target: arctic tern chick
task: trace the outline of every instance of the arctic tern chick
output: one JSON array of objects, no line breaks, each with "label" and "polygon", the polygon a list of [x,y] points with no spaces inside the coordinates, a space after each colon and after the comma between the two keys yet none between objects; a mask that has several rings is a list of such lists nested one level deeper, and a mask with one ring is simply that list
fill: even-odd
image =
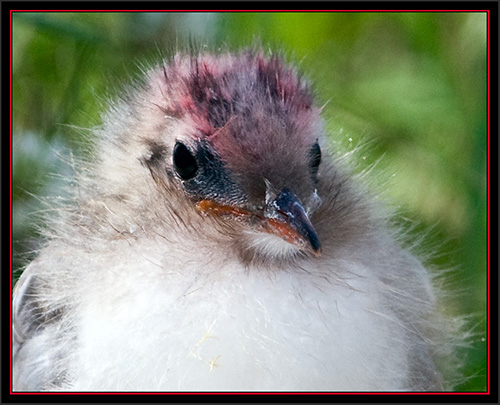
[{"label": "arctic tern chick", "polygon": [[25,271],[15,288],[13,306],[13,378],[15,390],[139,390],[144,391],[199,390],[340,390],[344,391],[441,390],[442,379],[435,363],[437,321],[433,288],[427,271],[410,252],[402,248],[383,211],[328,148],[323,121],[309,85],[279,57],[250,49],[237,53],[177,55],[146,74],[146,78],[119,101],[111,104],[101,126],[95,129],[95,153],[80,166],[71,203],[59,209],[59,217],[49,225],[46,244]]}]

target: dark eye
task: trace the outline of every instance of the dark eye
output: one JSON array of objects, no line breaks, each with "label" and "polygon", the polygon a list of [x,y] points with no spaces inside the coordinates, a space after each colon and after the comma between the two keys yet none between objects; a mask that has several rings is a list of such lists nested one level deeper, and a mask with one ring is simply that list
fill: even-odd
[{"label": "dark eye", "polygon": [[198,165],[195,157],[183,143],[177,142],[174,147],[173,154],[173,162],[174,168],[179,177],[184,180],[188,180],[194,177],[198,170]]},{"label": "dark eye", "polygon": [[318,168],[321,162],[321,151],[320,147],[318,143],[315,143],[312,147],[310,151],[310,164],[313,171],[313,175],[316,175],[318,171]]}]

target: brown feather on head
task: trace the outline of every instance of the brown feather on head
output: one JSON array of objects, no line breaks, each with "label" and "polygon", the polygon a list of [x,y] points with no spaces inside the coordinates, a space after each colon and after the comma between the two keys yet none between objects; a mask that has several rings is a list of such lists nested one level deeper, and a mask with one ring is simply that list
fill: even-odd
[{"label": "brown feather on head", "polygon": [[[321,154],[318,143],[322,128],[318,108],[314,107],[312,92],[296,72],[275,56],[267,58],[260,52],[245,51],[239,54],[210,55],[204,54],[188,57],[175,57],[169,65],[165,65],[157,81],[160,99],[155,101],[162,111],[174,118],[173,133],[178,134],[174,144],[166,146],[172,149],[174,168],[183,188],[193,199],[198,210],[218,215],[231,215],[241,220],[242,216],[258,223],[257,228],[280,236],[300,249],[318,251],[320,243],[308,215],[315,207],[308,203],[316,199],[317,173]],[[274,191],[270,200],[270,184]],[[276,206],[278,198],[282,206]]]}]

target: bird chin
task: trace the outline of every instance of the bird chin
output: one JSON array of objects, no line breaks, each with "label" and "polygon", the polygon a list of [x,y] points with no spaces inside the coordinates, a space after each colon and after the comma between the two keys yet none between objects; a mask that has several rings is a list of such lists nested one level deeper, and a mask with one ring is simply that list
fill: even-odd
[{"label": "bird chin", "polygon": [[263,232],[255,231],[245,231],[247,249],[253,252],[255,257],[264,257],[277,260],[290,259],[296,257],[302,253],[300,249],[295,245],[274,234]]},{"label": "bird chin", "polygon": [[234,219],[245,227],[249,227],[242,232],[246,236],[244,246],[245,256],[249,254],[251,260],[262,258],[282,261],[291,259],[311,253],[315,256],[319,256],[321,250],[312,248],[308,241],[296,230],[287,223],[271,217],[267,217],[264,213],[259,213],[238,207],[221,204],[212,200],[201,200],[196,205],[197,210],[204,215],[219,217],[228,217]]}]

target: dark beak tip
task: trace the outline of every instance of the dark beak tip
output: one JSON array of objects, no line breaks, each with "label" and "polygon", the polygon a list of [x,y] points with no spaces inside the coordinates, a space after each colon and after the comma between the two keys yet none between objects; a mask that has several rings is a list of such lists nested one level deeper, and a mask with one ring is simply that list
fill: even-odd
[{"label": "dark beak tip", "polygon": [[316,233],[313,234],[315,235],[308,235],[310,236],[308,240],[310,249],[311,249],[313,254],[317,257],[319,257],[322,253],[322,246]]},{"label": "dark beak tip", "polygon": [[301,237],[307,243],[307,247],[301,249],[312,252],[316,257],[320,256],[322,251],[320,241],[316,231],[307,214],[303,205],[297,197],[289,189],[284,189],[275,200],[273,205],[286,217],[286,221]]},{"label": "dark beak tip", "polygon": [[313,249],[313,255],[316,257],[320,257],[322,254],[322,248],[320,247],[316,249]]}]

